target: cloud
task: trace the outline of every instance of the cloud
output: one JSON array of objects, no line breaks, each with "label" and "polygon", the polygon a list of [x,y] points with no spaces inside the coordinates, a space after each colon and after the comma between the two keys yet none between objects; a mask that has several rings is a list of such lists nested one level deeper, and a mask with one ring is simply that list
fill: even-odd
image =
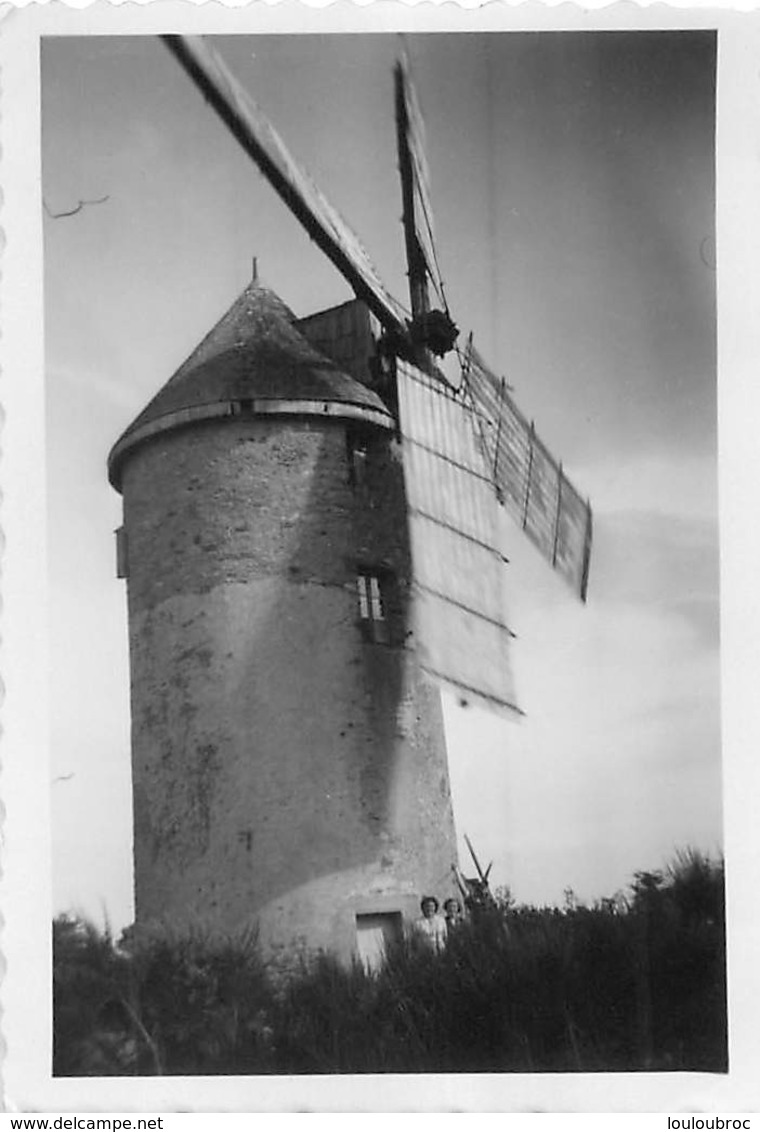
[{"label": "cloud", "polygon": [[676,616],[684,619],[698,637],[697,646],[717,647],[719,640],[719,551],[717,523],[705,518],[668,515],[657,512],[626,511],[600,515],[596,525],[594,568],[594,589],[599,601],[606,605],[632,607],[665,616]]},{"label": "cloud", "polygon": [[[507,587],[512,605],[510,622],[519,633],[512,652],[518,698],[527,715],[519,726],[495,722],[447,704],[447,728],[457,821],[461,830],[467,830],[484,856],[495,857],[495,882],[515,885],[520,899],[560,901],[568,884],[590,899],[626,886],[636,869],[659,866],[679,846],[694,844],[713,852],[721,839],[721,757],[718,618],[718,536],[716,519],[701,490],[688,496],[684,513],[676,511],[677,485],[706,474],[707,461],[672,462],[666,478],[670,490],[653,500],[662,466],[642,460],[638,484],[632,466],[619,472],[628,489],[610,494],[619,506],[597,510],[589,604],[576,601],[519,533],[511,531]],[[635,506],[620,507],[622,497]]]},{"label": "cloud", "polygon": [[[683,518],[715,519],[718,512],[718,485],[717,456],[711,451],[699,455],[671,452],[656,452],[629,459],[606,458],[604,462],[577,469],[576,479],[590,495],[596,517],[611,513],[640,511]],[[675,437],[673,448],[678,444]]]},{"label": "cloud", "polygon": [[495,882],[516,884],[523,900],[558,900],[568,884],[589,898],[607,895],[626,884],[636,869],[655,866],[677,846],[694,843],[711,850],[721,837],[719,672],[717,650],[701,646],[693,626],[679,615],[621,604],[580,610],[568,603],[563,610],[535,611],[524,624],[524,636],[515,645],[516,682],[526,716],[520,724],[492,723],[447,705],[447,721],[458,829],[468,831],[484,856],[495,857]]}]

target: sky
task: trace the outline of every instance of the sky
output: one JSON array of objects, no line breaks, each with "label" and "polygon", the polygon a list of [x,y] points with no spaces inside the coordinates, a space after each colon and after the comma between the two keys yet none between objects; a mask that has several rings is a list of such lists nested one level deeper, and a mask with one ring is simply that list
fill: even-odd
[{"label": "sky", "polygon": [[[502,536],[509,565],[507,619],[515,631],[514,670],[524,720],[515,724],[444,701],[456,824],[520,902],[562,903],[567,888],[589,901],[625,888],[636,870],[661,867],[687,844],[715,854],[722,845],[718,612],[714,189],[714,40],[702,32],[413,34],[407,43],[426,124],[438,253],[451,312],[498,373],[505,373],[519,405],[594,508],[595,531],[588,604],[581,606],[505,515]],[[303,232],[156,38],[48,39],[43,45],[43,195],[50,214],[107,196],[70,217],[45,217],[45,303],[55,910],[80,910],[120,928],[132,918],[127,629],[124,583],[116,580],[113,531],[121,522],[120,499],[108,485],[104,463],[115,439],[245,287],[255,255],[260,276],[299,316],[352,297],[344,281]],[[390,291],[407,300],[392,105],[395,35],[222,37],[216,44],[319,185],[361,237]]]}]

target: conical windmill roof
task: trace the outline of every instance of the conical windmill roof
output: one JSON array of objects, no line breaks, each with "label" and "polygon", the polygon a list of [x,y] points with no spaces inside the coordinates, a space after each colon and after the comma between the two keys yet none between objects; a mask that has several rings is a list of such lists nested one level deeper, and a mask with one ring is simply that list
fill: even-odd
[{"label": "conical windmill roof", "polygon": [[294,325],[296,317],[275,293],[253,281],[115,443],[108,460],[109,480],[119,490],[124,457],[136,444],[156,434],[208,419],[240,413],[243,409],[252,413],[359,417],[390,428],[395,422],[378,395],[341,371],[307,342]]}]

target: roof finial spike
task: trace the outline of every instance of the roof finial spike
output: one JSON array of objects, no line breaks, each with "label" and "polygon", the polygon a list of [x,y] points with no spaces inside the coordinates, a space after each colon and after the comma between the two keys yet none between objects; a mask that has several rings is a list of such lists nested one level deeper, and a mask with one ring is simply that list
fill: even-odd
[{"label": "roof finial spike", "polygon": [[257,258],[255,255],[252,260],[252,280],[254,283],[258,282],[258,271]]}]

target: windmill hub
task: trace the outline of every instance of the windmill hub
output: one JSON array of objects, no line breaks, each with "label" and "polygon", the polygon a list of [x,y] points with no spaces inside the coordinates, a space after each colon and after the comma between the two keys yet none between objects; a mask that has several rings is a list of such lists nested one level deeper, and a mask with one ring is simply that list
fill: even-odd
[{"label": "windmill hub", "polygon": [[447,313],[440,310],[434,309],[423,313],[414,318],[410,324],[410,333],[414,345],[426,348],[437,357],[443,357],[453,349],[460,330]]}]

